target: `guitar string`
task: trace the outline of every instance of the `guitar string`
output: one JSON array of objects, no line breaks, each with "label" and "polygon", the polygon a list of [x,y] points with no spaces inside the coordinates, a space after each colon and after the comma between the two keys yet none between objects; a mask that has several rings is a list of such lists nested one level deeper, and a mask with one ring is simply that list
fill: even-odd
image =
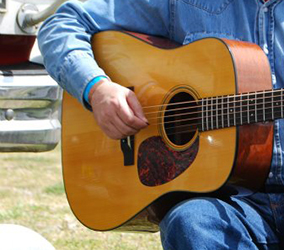
[{"label": "guitar string", "polygon": [[[257,91],[253,92],[249,92],[233,95],[226,95],[211,97],[203,98],[209,100],[213,98],[217,99],[222,98],[224,98],[245,97],[253,95],[260,95],[267,94],[280,93],[284,92],[284,87],[283,89],[271,90]],[[162,107],[166,104],[161,104],[163,105],[156,105],[148,106],[144,106],[143,109],[154,108],[158,107]],[[196,100],[191,100],[193,101],[186,101],[178,103],[179,104],[185,104],[192,103],[196,103]],[[178,104],[176,103],[171,103],[166,105],[168,105],[169,106]],[[272,96],[268,96],[267,98],[272,98],[276,96],[270,95]],[[281,97],[281,95],[278,96]],[[198,99],[201,100],[203,99]],[[276,97],[278,97],[277,95]]]},{"label": "guitar string", "polygon": [[[212,101],[218,100],[216,99],[208,98],[200,99],[196,101],[185,102],[181,102],[169,104],[157,105],[158,106],[162,107],[176,105],[186,104],[191,103],[195,103],[195,104],[202,101],[203,100],[207,101],[206,100],[210,101],[210,103],[204,105],[207,107],[219,105],[227,105],[227,106],[231,104],[243,102],[249,102],[257,100],[274,99],[276,98],[274,97],[282,97],[280,96],[267,96],[269,97],[259,98],[243,99],[231,101],[229,103],[227,100],[229,99],[222,99],[226,101],[222,103],[217,103],[219,102],[212,103]],[[259,105],[275,103],[279,102],[284,101],[284,97],[282,100],[274,100],[271,102],[265,102],[257,103],[259,102],[253,103],[248,103],[248,105],[255,106],[255,105]],[[187,109],[200,108],[202,107],[202,105],[198,105],[198,106],[185,107],[181,108],[175,108],[167,110],[166,111],[171,112],[169,111],[174,111]],[[155,114],[160,112],[164,112],[165,110],[161,110],[159,111],[154,111],[145,113],[145,115],[151,114]]]},{"label": "guitar string", "polygon": [[[172,106],[184,104],[195,104],[203,100],[207,100],[211,102],[213,101],[226,100],[226,102],[224,103],[210,103],[212,106],[217,104],[221,105],[223,104],[227,105],[228,104],[227,99],[231,99],[229,104],[252,101],[258,100],[271,99],[269,98],[274,99],[278,97],[281,98],[281,95],[277,95],[265,96],[264,97],[263,94],[272,93],[276,93],[277,91],[273,91],[275,92],[263,92],[260,94],[259,92],[246,94],[240,95],[231,95],[212,97],[206,98],[190,101],[179,102],[175,103],[171,103],[159,105],[147,106],[142,107],[142,109],[157,108],[168,106]],[[242,99],[236,100],[235,98],[253,97],[252,96],[254,95],[262,95],[261,97],[256,97],[248,99]],[[151,111],[153,112],[148,112],[144,115],[149,114],[156,113],[156,111]],[[201,106],[195,106],[191,107],[188,108],[194,108],[203,107]],[[276,101],[272,101],[277,103],[277,99]],[[255,106],[255,103],[251,104]],[[257,105],[258,105],[262,103],[257,103]],[[172,109],[175,110],[179,110],[177,109]],[[280,91],[282,92],[282,90],[278,90]],[[282,101],[280,100],[278,100],[278,101]]]},{"label": "guitar string", "polygon": [[[264,94],[277,93],[282,93],[283,89],[278,90],[266,91],[257,92],[253,92],[235,95],[231,95],[215,97],[204,98],[203,100],[214,101],[227,98],[244,98],[255,95],[256,97],[261,95],[261,98],[255,98],[235,100],[235,99],[229,103],[230,104],[234,103],[247,102],[254,100],[263,99],[261,100],[268,99],[273,99],[273,102],[251,103],[247,106],[252,106],[259,105],[276,103],[280,101],[281,103],[280,107],[282,111],[283,103],[282,105],[283,100],[280,95],[275,95],[267,96]],[[182,125],[169,127],[167,130],[172,129],[197,126],[196,128],[188,130],[181,131],[173,133],[167,133],[167,135],[175,135],[187,133],[194,132],[198,130],[198,125],[202,125],[202,121],[201,123],[191,124]],[[234,123],[235,117],[231,118],[230,115],[234,115],[231,113],[223,113],[224,117],[229,115],[229,119],[227,121],[228,126],[220,126],[221,128],[234,127]],[[196,99],[192,101],[189,101],[176,103],[172,103],[165,105],[167,106],[171,106],[185,104],[196,103]],[[196,106],[192,106],[194,107],[190,107],[175,109],[167,110],[166,112],[179,110],[184,109],[188,109],[199,108]],[[166,106],[164,105],[156,105],[143,107],[143,109],[156,108]],[[234,114],[241,114],[250,112],[254,112],[259,109],[245,110],[241,112],[235,113]],[[228,105],[225,109],[227,110],[231,108],[240,108],[241,106],[230,107],[227,102],[222,105]],[[166,111],[161,111],[144,113],[146,114],[161,113]],[[170,123],[174,123],[182,121],[186,121],[189,119],[182,119],[184,120],[169,122]],[[158,123],[156,124],[150,124],[149,126],[159,125],[164,123]],[[274,100],[275,96],[281,98],[280,100]],[[217,109],[213,109],[207,112],[212,112],[217,111]],[[208,106],[215,106],[216,108],[216,103],[213,103]],[[266,117],[273,113],[272,112],[270,113],[265,113]],[[213,123],[213,130],[218,128],[214,126],[217,125]],[[194,120],[202,120],[199,116],[198,118],[194,118]],[[272,109],[272,107],[267,107],[264,109]],[[221,103],[217,103],[218,106],[223,104]],[[217,114],[217,117],[222,115],[222,114]],[[254,117],[250,117],[251,119],[255,119],[255,115]],[[206,116],[205,118],[212,117],[210,116]],[[248,124],[245,121],[244,124]],[[212,127],[211,123],[209,127]],[[187,114],[192,114],[191,112]],[[229,125],[232,124],[232,126]]]},{"label": "guitar string", "polygon": [[[168,112],[179,111],[181,110],[197,108],[198,107],[190,107],[178,109],[166,110],[155,112],[157,113],[154,113],[159,115],[156,117],[150,117],[149,116],[148,121],[155,120],[163,117],[170,118],[168,117],[184,116],[189,115],[215,112],[219,111],[217,115],[218,116],[224,116],[233,115],[241,113],[251,113],[265,110],[270,109],[272,109],[272,105],[271,107],[266,107],[263,110],[263,104],[268,104],[277,103],[280,101],[275,101],[268,103],[262,102],[264,103],[250,104],[248,105],[243,108],[249,108],[240,112],[234,112],[228,111],[230,112],[224,112],[233,109],[233,110],[240,109],[244,106],[235,106],[231,107],[229,106],[225,108],[221,109],[206,109],[202,111],[189,112],[185,113],[176,114],[163,116],[162,113],[164,112]],[[279,108],[277,109],[280,109],[284,107],[284,105],[283,104],[273,107],[273,109]],[[255,107],[255,105],[257,105],[262,106],[261,108],[251,109],[250,108],[251,106]],[[212,116],[212,115],[208,116],[203,116],[203,118],[213,117]],[[209,105],[206,107],[211,106],[216,107],[216,105]],[[223,112],[222,114],[219,114],[220,111],[221,113],[223,109]],[[282,111],[277,111],[280,112]],[[271,114],[273,113],[272,111]],[[263,114],[266,115],[268,114]]]},{"label": "guitar string", "polygon": [[[192,128],[188,130],[187,128],[187,130],[171,133],[165,133],[169,136],[170,135],[175,135],[187,133],[199,131],[198,127],[194,128]],[[218,129],[228,128],[232,127],[236,127],[236,125],[233,125],[233,124],[233,122],[227,124],[232,124],[231,125],[222,127],[222,126],[218,128],[214,126],[213,129],[211,128],[207,130],[203,130],[206,131]],[[189,126],[190,125],[190,127],[192,127],[192,124],[187,124],[186,125],[174,126],[173,126],[168,129],[180,128],[189,127]],[[252,122],[252,124],[256,124],[256,122]],[[197,125],[197,126],[200,124],[196,123],[198,124],[193,124],[193,125]],[[232,119],[229,120],[232,121],[234,120]],[[248,123],[243,123],[246,124],[250,124]],[[202,130],[199,132],[203,132]]]},{"label": "guitar string", "polygon": [[[201,122],[202,123],[188,124],[176,126],[168,127],[167,130],[170,130],[178,128],[178,129],[182,128],[186,128],[190,127],[191,129],[187,129],[183,131],[180,131],[171,133],[167,133],[166,132],[167,136],[172,135],[177,135],[194,132],[199,131],[198,126],[199,125],[203,123]],[[204,130],[205,131],[214,130],[216,129],[221,129],[233,127],[236,127],[236,125],[234,125],[234,118],[230,118],[227,120],[231,121],[228,123],[227,121],[227,125],[229,126],[221,126],[218,128],[215,125],[216,125],[215,123],[213,128],[212,130],[212,127],[210,123],[210,129]],[[159,123],[157,124],[150,124],[149,126],[159,125],[163,123]],[[244,122],[244,124],[249,124],[248,122]],[[252,122],[252,124],[255,124],[257,122]],[[271,113],[266,114],[269,115],[273,113]],[[134,141],[134,139],[131,139],[131,141]],[[196,126],[197,127],[193,128],[192,127]],[[203,132],[202,130],[199,132]],[[174,123],[173,121],[172,123]]]},{"label": "guitar string", "polygon": [[[249,107],[249,110],[250,112],[255,111],[253,112],[260,110],[258,109],[250,109],[250,106],[260,105],[267,104],[278,103],[278,101],[275,101],[271,102],[265,102],[253,104],[249,104],[245,106],[228,106],[224,108],[220,109],[214,109],[214,107],[217,107],[214,104],[206,105],[206,107],[210,107],[213,106],[213,108],[213,109],[206,109],[202,111],[199,111],[187,113],[183,113],[171,115],[166,115],[163,117],[173,117],[181,115],[187,115],[203,113],[208,112],[221,111],[222,113],[222,110],[228,110],[241,108],[245,108]],[[144,115],[154,114],[158,114],[158,117],[161,117],[163,112],[173,112],[183,110],[196,109],[202,107],[200,106],[197,106],[193,107],[189,107],[179,108],[167,110],[162,110],[157,112],[147,113]],[[284,104],[282,104],[274,107],[273,109],[278,108],[284,107]],[[153,120],[157,118],[156,117],[149,117],[149,120]],[[223,113],[223,115],[227,115],[229,113]],[[268,108],[272,108],[272,106],[270,107],[266,107],[268,110]],[[263,109],[263,107],[260,108]]]},{"label": "guitar string", "polygon": [[[167,130],[175,129],[178,128],[178,129],[182,128],[186,128],[190,127],[191,129],[187,129],[183,131],[180,131],[172,133],[167,133],[166,132],[167,136],[172,135],[177,135],[189,133],[198,131],[199,130],[197,126],[202,124],[202,122],[200,123],[188,124],[176,126],[172,126],[167,128]],[[205,131],[213,130],[218,129],[220,129],[234,127],[237,125],[234,125],[234,118],[231,118],[230,116],[229,120],[230,122],[226,124],[229,126],[221,126],[217,128],[216,126],[216,122],[213,123],[215,123],[213,127],[213,129],[210,123],[210,129],[204,130]],[[151,126],[163,124],[164,123],[159,123],[155,124],[151,124],[148,126]],[[250,124],[247,122],[245,122],[241,125],[248,124]],[[268,116],[273,113],[267,113],[266,115]],[[250,122],[253,124],[256,124],[255,120],[254,122]],[[197,119],[201,120],[200,118],[196,118],[195,120]],[[131,141],[134,141],[134,139],[131,139]],[[196,126],[197,127],[193,128],[192,127]],[[172,122],[170,123],[174,123],[176,122]],[[202,130],[199,132],[203,132]],[[184,119],[183,121],[185,121]]]},{"label": "guitar string", "polygon": [[[229,121],[237,119],[241,119],[241,117],[236,118],[236,117],[231,118],[230,116],[234,115],[235,114],[239,114],[243,115],[244,114],[248,114],[255,113],[256,110],[244,110],[240,112],[231,113],[217,114],[212,114],[207,116],[203,116],[203,120],[206,119],[208,119],[208,123],[211,123],[210,119],[207,118],[211,118],[215,119],[214,122],[214,124],[216,124],[218,120],[218,117],[223,117],[227,118],[229,115],[229,119],[225,119],[226,121],[230,120]],[[198,116],[200,117],[196,117],[190,118],[177,120],[165,122],[157,123],[150,123],[149,126],[155,125],[170,124],[181,122],[191,121],[198,120],[202,120],[202,117]],[[202,123],[199,123],[187,124],[191,126],[197,125],[195,126],[201,125],[206,123],[204,122],[200,122]],[[268,116],[273,114],[273,112],[267,113],[265,113],[265,116]],[[255,116],[251,117],[250,115],[248,119],[255,119]],[[256,116],[259,117],[263,117],[263,114],[260,114]],[[283,115],[281,111],[277,111],[280,112],[281,118]],[[242,118],[246,118],[249,116],[242,116]],[[266,108],[263,110],[267,110],[272,108]],[[258,122],[261,122],[263,120],[259,119],[260,121]],[[177,128],[179,127],[177,126],[172,126]],[[154,119],[157,120],[157,119],[158,118]]]}]

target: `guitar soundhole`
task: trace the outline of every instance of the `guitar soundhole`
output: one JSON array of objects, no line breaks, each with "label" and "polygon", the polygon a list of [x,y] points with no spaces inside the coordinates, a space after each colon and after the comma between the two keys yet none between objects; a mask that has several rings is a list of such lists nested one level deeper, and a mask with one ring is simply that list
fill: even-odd
[{"label": "guitar soundhole", "polygon": [[168,104],[164,114],[164,128],[166,135],[172,144],[182,146],[188,144],[194,136],[196,132],[198,124],[198,109],[197,104],[195,100],[189,93],[185,92],[179,92],[171,98]]}]

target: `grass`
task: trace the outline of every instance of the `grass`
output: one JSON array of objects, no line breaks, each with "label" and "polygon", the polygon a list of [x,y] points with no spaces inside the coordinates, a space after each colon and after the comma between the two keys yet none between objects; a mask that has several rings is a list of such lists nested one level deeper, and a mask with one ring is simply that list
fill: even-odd
[{"label": "grass", "polygon": [[120,233],[116,232],[96,232],[89,229],[80,224],[72,213],[67,202],[64,190],[61,169],[60,148],[58,147],[51,152],[39,153],[0,153],[0,201],[0,223],[10,223],[22,225],[30,228],[44,236],[57,250],[106,250],[161,250],[159,234]]}]

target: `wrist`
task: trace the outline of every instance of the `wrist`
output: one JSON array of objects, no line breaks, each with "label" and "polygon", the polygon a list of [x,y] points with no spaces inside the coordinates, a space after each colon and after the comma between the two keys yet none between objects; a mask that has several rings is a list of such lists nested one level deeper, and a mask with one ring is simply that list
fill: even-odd
[{"label": "wrist", "polygon": [[96,77],[92,80],[89,82],[84,91],[83,97],[85,101],[89,104],[90,104],[90,97],[92,94],[95,88],[93,88],[94,86],[95,85],[101,81],[105,81],[105,80],[109,81],[109,78],[106,76],[98,76]]}]

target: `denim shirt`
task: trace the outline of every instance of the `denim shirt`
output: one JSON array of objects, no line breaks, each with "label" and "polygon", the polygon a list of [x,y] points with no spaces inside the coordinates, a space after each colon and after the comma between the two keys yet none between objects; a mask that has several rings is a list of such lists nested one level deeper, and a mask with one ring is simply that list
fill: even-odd
[{"label": "denim shirt", "polygon": [[[167,37],[181,44],[186,44],[205,37],[217,37],[252,42],[258,44],[266,54],[270,63],[274,88],[284,88],[284,0],[271,0],[266,3],[262,0],[138,0],[89,0],[83,3],[76,1],[67,2],[58,9],[57,13],[45,21],[41,28],[38,36],[39,46],[44,58],[45,66],[52,77],[65,89],[83,103],[83,93],[88,83],[97,76],[104,75],[104,71],[99,67],[94,60],[90,44],[90,39],[93,34],[102,30],[127,30]],[[267,186],[274,187],[279,191],[284,192],[284,120],[277,120],[275,124],[274,148],[270,174],[267,180]]]}]

